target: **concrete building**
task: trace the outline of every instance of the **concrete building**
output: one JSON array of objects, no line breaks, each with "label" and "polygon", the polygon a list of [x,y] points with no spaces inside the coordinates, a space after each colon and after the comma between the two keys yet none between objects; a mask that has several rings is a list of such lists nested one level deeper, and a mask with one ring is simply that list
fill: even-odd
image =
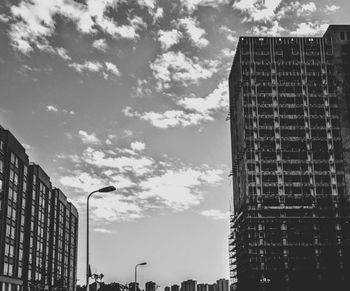
[{"label": "concrete building", "polygon": [[151,281],[147,282],[146,281],[145,287],[145,291],[155,291],[157,287],[156,283]]},{"label": "concrete building", "polygon": [[175,284],[171,286],[170,290],[173,291],[179,291],[180,290],[180,286],[176,284]]},{"label": "concrete building", "polygon": [[349,204],[350,178],[350,87],[350,26],[331,25],[323,37],[240,37],[229,80],[230,100],[230,115],[232,146],[233,205],[230,239],[230,274],[232,282],[237,290],[328,290],[332,289],[342,290],[340,286],[349,286],[350,260],[350,208]]},{"label": "concrete building", "polygon": [[229,280],[225,279],[221,279],[217,280],[215,286],[216,284],[216,291],[229,291]]},{"label": "concrete building", "polygon": [[203,284],[198,284],[197,287],[197,291],[209,291],[209,285],[207,284],[201,283]]},{"label": "concrete building", "polygon": [[67,201],[66,196],[58,189],[52,189],[50,178],[39,165],[29,164],[28,158],[23,147],[8,130],[0,129],[0,191],[2,195],[0,195],[0,291],[15,290],[75,290],[76,280],[77,256],[78,213],[75,207]]},{"label": "concrete building", "polygon": [[186,280],[188,281],[183,281],[181,284],[181,289],[179,290],[184,291],[197,291],[197,281],[193,280]]},{"label": "concrete building", "polygon": [[170,287],[168,286],[167,285],[164,289],[164,291],[170,291]]},{"label": "concrete building", "polygon": [[26,209],[28,169],[29,160],[24,148],[11,133],[0,126],[0,290],[20,290],[23,285],[23,277],[24,257],[27,250],[24,247],[24,243],[26,231],[25,228],[26,220],[25,213]]}]

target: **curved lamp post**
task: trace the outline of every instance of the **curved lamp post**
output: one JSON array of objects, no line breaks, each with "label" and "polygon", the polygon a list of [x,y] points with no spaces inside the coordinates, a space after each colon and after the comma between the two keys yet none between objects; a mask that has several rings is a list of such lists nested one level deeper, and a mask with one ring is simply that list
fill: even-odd
[{"label": "curved lamp post", "polygon": [[87,232],[86,237],[87,241],[86,248],[86,291],[89,291],[89,278],[91,275],[89,263],[89,199],[94,193],[99,192],[103,193],[106,192],[110,192],[115,190],[117,189],[113,186],[109,186],[96,190],[90,193],[87,198]]},{"label": "curved lamp post", "polygon": [[134,291],[137,291],[137,268],[138,266],[142,266],[148,264],[145,262],[144,262],[137,264],[135,267],[135,278],[134,287]]}]

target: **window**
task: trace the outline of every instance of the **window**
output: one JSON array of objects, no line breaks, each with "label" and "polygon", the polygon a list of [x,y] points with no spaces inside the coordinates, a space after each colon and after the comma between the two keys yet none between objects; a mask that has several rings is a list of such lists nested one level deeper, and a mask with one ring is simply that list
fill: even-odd
[{"label": "window", "polygon": [[350,31],[348,31],[347,33],[346,31],[347,39],[348,40],[350,40]]},{"label": "window", "polygon": [[345,32],[340,32],[340,38],[341,40],[345,40]]}]

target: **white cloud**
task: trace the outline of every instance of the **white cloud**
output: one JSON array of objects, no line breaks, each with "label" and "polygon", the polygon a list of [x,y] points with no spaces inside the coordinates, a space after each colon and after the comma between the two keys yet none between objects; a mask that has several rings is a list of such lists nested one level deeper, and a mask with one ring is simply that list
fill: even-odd
[{"label": "white cloud", "polygon": [[250,21],[257,22],[261,21],[262,22],[272,21],[274,18],[277,9],[283,1],[281,0],[267,0],[263,1],[259,0],[238,0],[233,3],[233,8],[239,10],[245,17],[242,22]]},{"label": "white cloud", "polygon": [[227,27],[222,25],[219,29],[220,32],[222,32],[227,35],[227,40],[233,43],[237,43],[238,41],[238,37],[236,35],[236,31],[233,30]]},{"label": "white cloud", "polygon": [[210,116],[199,113],[190,113],[180,110],[168,110],[162,113],[152,112],[139,113],[131,111],[131,108],[127,107],[126,110],[124,108],[123,112],[126,116],[133,117],[137,117],[143,120],[150,122],[154,126],[162,129],[166,129],[171,127],[175,127],[179,126],[184,127],[198,125],[206,121],[211,121],[214,119]]},{"label": "white cloud", "polygon": [[156,59],[150,66],[153,71],[154,76],[158,81],[158,90],[164,89],[168,89],[170,87],[170,83],[175,82],[180,83],[184,85],[195,83],[200,79],[205,79],[209,78],[216,72],[216,68],[213,64],[209,63],[209,65],[202,65],[202,64],[193,62],[190,58],[186,57],[182,52],[175,52],[169,51],[157,57]]},{"label": "white cloud", "polygon": [[102,168],[102,167],[113,168],[121,172],[132,171],[141,175],[147,172],[149,167],[153,165],[153,160],[149,158],[143,157],[113,156],[111,155],[107,157],[103,151],[95,150],[91,148],[87,148],[82,155],[86,163]]},{"label": "white cloud", "polygon": [[282,27],[278,21],[276,20],[273,21],[273,22],[266,24],[263,25],[259,24],[255,26],[252,26],[251,30],[253,34],[258,35],[263,35],[278,36],[282,34],[282,33],[286,31],[286,29]]},{"label": "white cloud", "polygon": [[199,25],[198,21],[194,18],[190,17],[188,17],[178,20],[177,19],[177,23],[184,28],[190,39],[192,43],[196,46],[200,48],[206,47],[209,43],[209,41],[202,36],[206,33],[204,29],[200,28]]},{"label": "white cloud", "polygon": [[46,111],[57,112],[58,112],[58,108],[53,105],[48,105],[46,109],[48,110]]},{"label": "white cloud", "polygon": [[136,141],[137,142],[132,142],[130,145],[131,149],[135,151],[142,151],[144,150],[146,146],[145,143]]},{"label": "white cloud", "polygon": [[85,193],[89,193],[97,189],[99,189],[104,185],[104,181],[100,178],[94,177],[87,173],[78,173],[68,176],[64,176],[59,180],[62,185],[74,188],[82,189]]},{"label": "white cloud", "polygon": [[96,232],[104,233],[107,234],[111,234],[115,232],[108,229],[102,228],[94,228],[93,230]]},{"label": "white cloud", "polygon": [[229,212],[223,212],[219,210],[215,209],[208,209],[210,210],[205,210],[200,212],[201,215],[212,218],[212,219],[219,220],[223,219],[224,220],[228,220],[230,216]]},{"label": "white cloud", "polygon": [[10,17],[4,14],[0,14],[0,22],[7,23],[10,19]]},{"label": "white cloud", "polygon": [[180,3],[191,13],[198,9],[201,6],[209,6],[214,8],[218,8],[221,6],[229,3],[229,0],[180,0]]},{"label": "white cloud", "polygon": [[180,169],[176,170],[169,170],[162,175],[150,178],[140,183],[140,185],[144,190],[140,193],[140,197],[144,198],[155,197],[161,200],[165,204],[174,210],[181,211],[189,208],[194,205],[198,205],[203,198],[201,193],[197,188],[205,181],[204,177],[206,173],[199,170],[189,169]]},{"label": "white cloud", "polygon": [[81,72],[85,71],[96,72],[100,71],[103,67],[103,66],[100,62],[96,61],[95,62],[89,61],[85,61],[85,62],[81,64],[77,63],[73,63],[69,64],[69,67],[71,67],[75,69],[76,71],[81,73]]},{"label": "white cloud", "polygon": [[323,35],[323,34],[326,30],[328,28],[328,24],[324,24],[307,22],[303,22],[298,24],[295,30],[290,32],[291,35],[300,36],[314,36]]},{"label": "white cloud", "polygon": [[310,3],[301,4],[300,8],[297,11],[297,16],[306,15],[310,14],[316,11],[317,9],[317,8],[314,2],[308,2]]},{"label": "white cloud", "polygon": [[332,4],[334,5],[326,5],[326,6],[325,8],[327,12],[334,12],[340,9],[340,6],[339,6]]},{"label": "white cloud", "polygon": [[181,32],[175,29],[169,31],[159,30],[158,35],[158,39],[161,44],[161,48],[165,50],[168,50],[170,47],[179,42],[182,36]]},{"label": "white cloud", "polygon": [[81,130],[80,129],[78,133],[83,143],[88,144],[92,144],[96,145],[101,143],[99,139],[97,137],[95,133],[88,134],[86,131]]},{"label": "white cloud", "polygon": [[204,115],[210,114],[210,112],[228,108],[229,101],[228,100],[228,85],[226,80],[223,80],[212,93],[203,98],[191,98],[189,97],[181,99],[177,103],[187,109],[195,111]]},{"label": "white cloud", "polygon": [[121,74],[116,65],[110,62],[104,62],[104,64],[98,61],[84,61],[86,62],[80,64],[75,62],[68,65],[70,67],[74,68],[77,72],[81,73],[86,72],[100,73],[103,77],[104,79],[108,79],[109,75],[120,76]]},{"label": "white cloud", "polygon": [[162,112],[152,112],[154,111],[140,113],[135,111],[130,107],[125,107],[122,111],[126,117],[135,117],[149,122],[154,126],[163,129],[174,127],[183,127],[199,125],[206,121],[214,121],[213,114],[221,110],[226,110],[229,104],[228,97],[228,90],[227,81],[223,80],[218,85],[210,94],[203,98],[195,97],[186,97],[176,101],[177,105],[182,107],[186,110],[169,110]]},{"label": "white cloud", "polygon": [[104,39],[98,39],[93,42],[93,47],[97,49],[98,50],[105,52],[109,49],[109,47],[106,40]]},{"label": "white cloud", "polygon": [[108,71],[115,75],[116,76],[120,76],[121,74],[116,65],[110,62],[105,62],[106,67],[107,71]]},{"label": "white cloud", "polygon": [[122,38],[134,40],[139,38],[138,31],[143,29],[145,25],[144,21],[139,17],[135,16],[129,20],[129,24],[118,25],[114,20],[105,15],[105,11],[109,8],[117,9],[118,1],[112,0],[102,0],[104,1],[88,0],[85,4],[70,0],[33,0],[29,2],[21,2],[18,6],[14,5],[11,8],[11,13],[14,16],[9,35],[11,39],[13,47],[22,53],[27,54],[33,51],[34,47],[39,48],[40,44],[44,43],[48,43],[48,39],[54,34],[56,26],[55,16],[60,15],[73,22],[79,31],[86,34],[95,34],[100,30],[109,35],[115,38]]}]

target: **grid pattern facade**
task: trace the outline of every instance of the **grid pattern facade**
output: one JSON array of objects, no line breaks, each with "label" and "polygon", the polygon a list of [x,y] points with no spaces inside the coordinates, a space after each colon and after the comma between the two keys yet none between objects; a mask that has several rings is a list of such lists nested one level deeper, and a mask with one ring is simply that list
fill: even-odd
[{"label": "grid pattern facade", "polygon": [[347,282],[350,269],[350,238],[349,193],[345,181],[342,132],[343,120],[350,117],[342,115],[339,105],[339,82],[334,60],[335,43],[332,37],[284,38],[254,37],[240,37],[229,80],[230,92],[230,114],[232,145],[234,212],[231,219],[230,250],[230,272],[233,283],[242,290],[261,290],[266,287],[273,290],[316,290],[342,282]]},{"label": "grid pattern facade", "polygon": [[28,158],[23,147],[9,131],[3,130],[0,126],[0,290],[20,290],[23,283],[24,238],[25,236],[25,224],[26,220],[25,213],[25,208],[27,197]]},{"label": "grid pattern facade", "polygon": [[38,165],[30,164],[24,148],[9,131],[0,127],[0,291],[39,290],[75,290],[76,280],[77,250],[78,214],[75,207],[67,201],[66,196],[58,189],[52,189],[50,178]]}]

